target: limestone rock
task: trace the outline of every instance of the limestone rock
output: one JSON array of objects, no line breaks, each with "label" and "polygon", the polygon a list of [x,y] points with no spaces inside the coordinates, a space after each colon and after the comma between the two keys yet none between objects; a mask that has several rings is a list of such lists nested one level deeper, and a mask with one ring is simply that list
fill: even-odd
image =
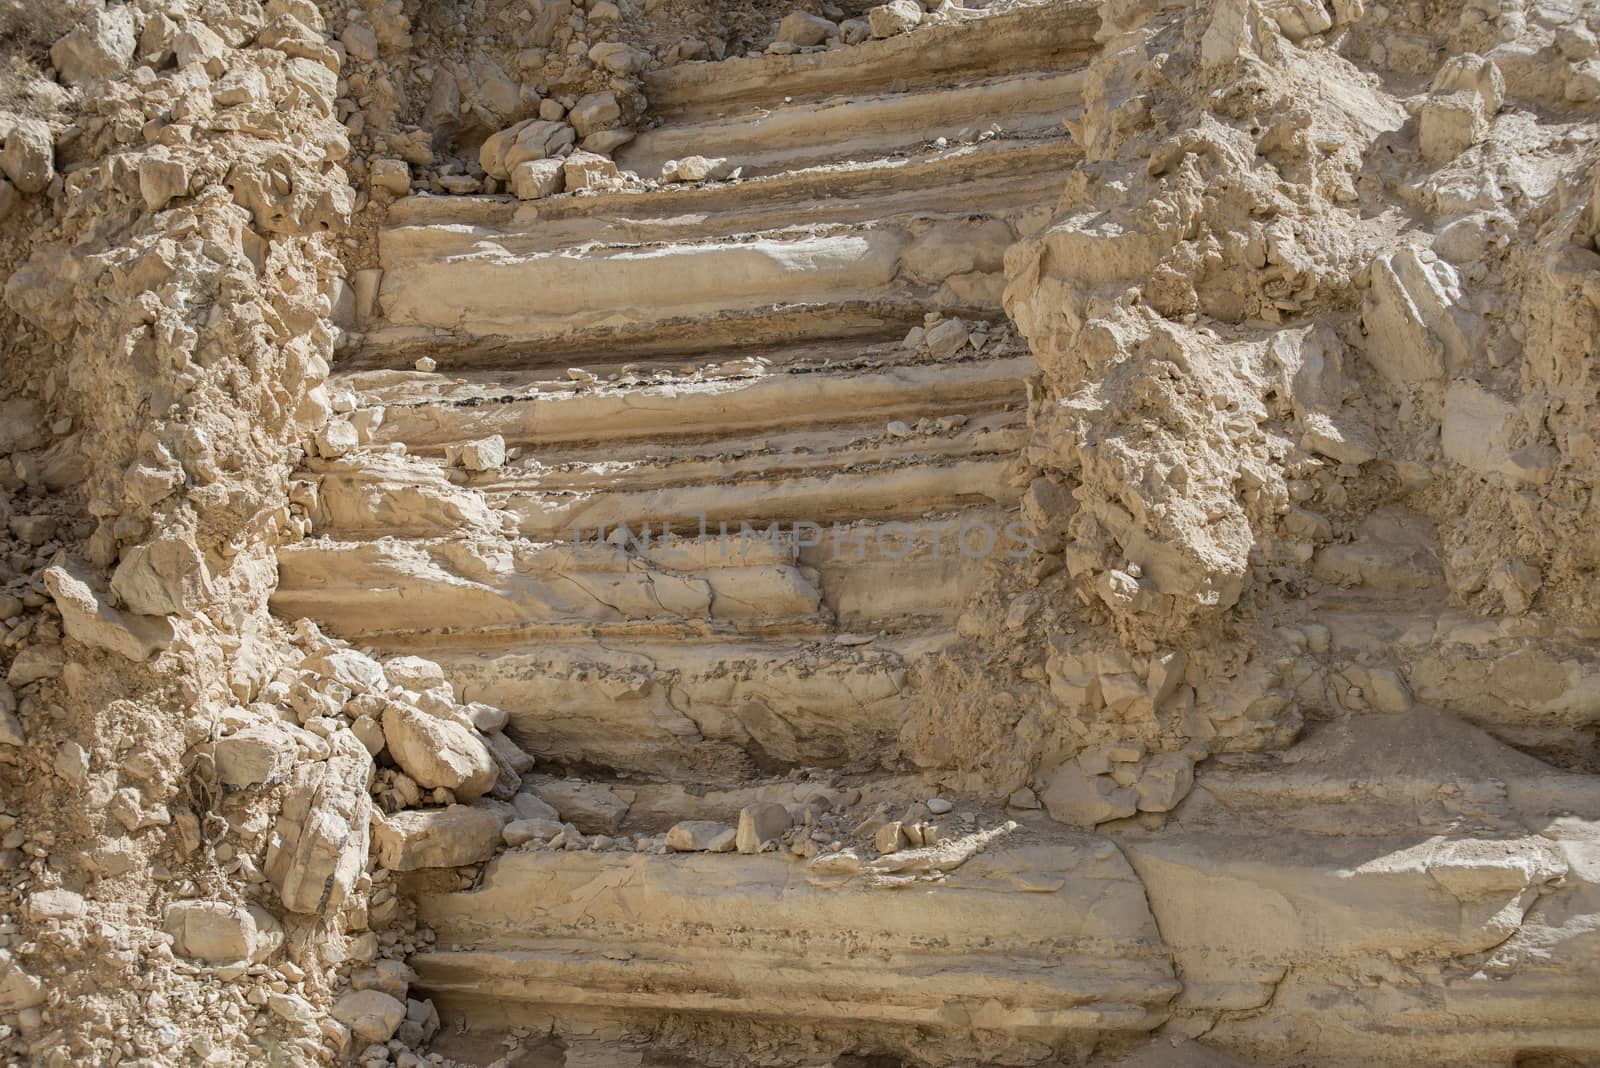
[{"label": "limestone rock", "polygon": [[872,29],[870,19],[863,17],[843,20],[839,25],[840,37],[843,44],[850,45],[862,43],[872,37]]},{"label": "limestone rock", "polygon": [[617,834],[630,805],[603,784],[564,779],[544,778],[531,784],[532,793],[556,810],[561,820],[572,823],[584,834]]},{"label": "limestone rock", "polygon": [[196,63],[212,78],[220,77],[226,69],[227,46],[220,36],[202,22],[191,20],[173,40],[172,47],[175,60],[181,68]]},{"label": "limestone rock", "polygon": [[1488,136],[1490,122],[1502,105],[1504,94],[1504,79],[1493,61],[1469,53],[1449,60],[1435,76],[1431,94],[1422,105],[1419,115],[1419,138],[1423,157],[1434,162],[1448,162]]},{"label": "limestone rock", "polygon": [[606,91],[585,95],[576,102],[566,118],[581,138],[620,122],[622,114],[620,105],[614,93]]},{"label": "limestone rock", "polygon": [[922,8],[913,0],[891,0],[891,2],[870,9],[867,14],[870,25],[871,36],[875,38],[888,38],[914,29],[922,19]]},{"label": "limestone rock", "polygon": [[477,863],[491,858],[501,846],[503,829],[511,822],[509,810],[481,805],[470,806],[457,804],[440,809],[402,811],[379,819],[374,828],[376,854],[380,862],[390,870],[400,872],[429,868],[457,867]]},{"label": "limestone rock", "polygon": [[281,724],[263,722],[245,727],[218,740],[215,747],[215,765],[218,778],[225,788],[243,789],[274,785],[285,780],[292,771],[296,755],[296,740]]},{"label": "limestone rock", "polygon": [[546,842],[563,831],[563,824],[556,819],[534,818],[521,818],[508,823],[503,830],[502,837],[506,845],[514,848],[532,841]]},{"label": "limestone rock", "polygon": [[39,120],[25,119],[17,123],[4,133],[4,147],[0,151],[0,168],[16,189],[25,194],[33,194],[42,191],[55,176],[54,155],[54,141],[49,127]]},{"label": "limestone rock", "polygon": [[565,186],[564,161],[557,159],[540,159],[520,162],[509,171],[513,194],[520,200],[535,200],[561,193]]},{"label": "limestone rock", "polygon": [[384,667],[371,657],[357,650],[335,648],[308,656],[301,661],[300,668],[318,676],[323,680],[339,684],[354,694],[384,694],[389,686]]},{"label": "limestone rock", "polygon": [[740,812],[736,836],[736,844],[739,852],[745,854],[755,854],[760,852],[763,843],[777,839],[792,826],[792,820],[788,810],[784,805],[771,802],[763,802],[745,807]]},{"label": "limestone rock", "polygon": [[730,176],[735,169],[726,158],[709,159],[702,156],[689,156],[682,159],[669,161],[662,166],[661,180],[667,182],[690,182],[722,180]]},{"label": "limestone rock", "polygon": [[127,552],[113,574],[110,586],[111,592],[132,611],[145,615],[192,615],[210,594],[210,576],[205,562],[192,540],[179,536],[165,536],[136,546]]},{"label": "limestone rock", "polygon": [[446,677],[443,669],[438,663],[419,656],[408,655],[388,658],[382,662],[381,671],[388,683],[418,693],[446,684]]},{"label": "limestone rock", "polygon": [[409,164],[403,159],[376,159],[369,164],[369,178],[372,189],[385,191],[394,196],[401,197],[409,195],[411,188],[411,177]]},{"label": "limestone rock", "polygon": [[451,465],[475,472],[495,470],[506,462],[506,448],[504,440],[499,434],[450,446],[447,450],[447,462]]},{"label": "limestone rock", "polygon": [[349,991],[336,1000],[332,1008],[333,1017],[350,1028],[352,1034],[366,1043],[380,1043],[389,1041],[406,1017],[406,1007],[403,1002],[379,990]]},{"label": "limestone rock", "polygon": [[565,187],[569,192],[611,189],[621,184],[616,164],[604,156],[588,151],[580,150],[569,155],[564,162],[563,169]]},{"label": "limestone rock", "polygon": [[1108,775],[1087,774],[1077,761],[1069,761],[1056,768],[1046,779],[1040,797],[1050,816],[1060,822],[1082,827],[1091,827],[1097,824],[1134,815],[1137,810],[1137,793],[1132,789],[1120,786]]},{"label": "limestone rock", "polygon": [[20,964],[9,949],[0,949],[0,1012],[14,1013],[37,1007],[45,1002],[47,994],[43,983]]},{"label": "limestone rock", "polygon": [[166,619],[132,615],[120,611],[94,591],[86,577],[86,571],[71,563],[50,567],[45,573],[45,583],[60,613],[67,635],[83,643],[110,651],[134,661],[147,660],[169,644],[175,637],[171,625]]},{"label": "limestone rock", "polygon": [[681,852],[729,852],[735,848],[737,833],[736,829],[725,824],[707,820],[685,820],[675,824],[666,834],[666,844],[669,849]]},{"label": "limestone rock", "polygon": [[174,951],[181,956],[213,963],[263,961],[283,943],[283,931],[279,922],[257,904],[241,906],[219,901],[190,900],[175,902],[167,907],[164,929],[175,937]]},{"label": "limestone rock", "polygon": [[397,764],[416,782],[426,788],[444,788],[452,791],[458,799],[469,801],[481,796],[494,787],[498,774],[497,764],[487,744],[470,728],[451,720],[440,718],[398,701],[392,701],[386,706],[382,719],[387,749]]},{"label": "limestone rock", "polygon": [[373,771],[371,756],[347,731],[332,736],[333,752],[326,760],[297,763],[289,781],[263,869],[277,889],[285,907],[294,912],[329,917],[341,907],[365,868],[372,807],[368,787]]},{"label": "limestone rock", "polygon": [[325,458],[336,459],[347,455],[359,448],[360,444],[359,436],[355,428],[347,419],[333,419],[326,424],[317,432],[316,439],[318,454]]},{"label": "limestone rock", "polygon": [[830,20],[799,10],[788,13],[780,22],[776,40],[804,47],[814,46],[824,43],[829,37],[838,36],[838,26]]},{"label": "limestone rock", "polygon": [[649,60],[648,55],[622,42],[602,42],[591,47],[588,52],[588,58],[598,66],[612,73],[624,75],[636,73],[642,69]]},{"label": "limestone rock", "polygon": [[1138,811],[1153,812],[1169,812],[1186,796],[1193,784],[1193,762],[1182,753],[1164,753],[1153,756],[1143,765],[1135,788]]},{"label": "limestone rock", "polygon": [[50,50],[51,61],[64,81],[73,86],[84,86],[113,77],[127,70],[137,46],[134,28],[134,9],[131,5],[114,4],[89,15],[73,30],[56,42]]}]

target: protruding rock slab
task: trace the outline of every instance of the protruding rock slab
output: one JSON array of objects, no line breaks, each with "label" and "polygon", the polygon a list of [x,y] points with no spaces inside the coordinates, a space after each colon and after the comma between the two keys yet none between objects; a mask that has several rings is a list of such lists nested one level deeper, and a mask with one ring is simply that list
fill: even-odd
[{"label": "protruding rock slab", "polygon": [[[1055,830],[1047,843],[1012,834],[915,892],[870,888],[862,881],[808,880],[804,869],[772,853],[752,856],[687,853],[666,855],[527,852],[504,855],[490,867],[480,890],[423,897],[419,909],[444,949],[412,958],[424,985],[449,1013],[469,1006],[473,1016],[586,1006],[627,1021],[665,1010],[678,1014],[739,1014],[797,1022],[929,1028],[942,1033],[978,1029],[1045,1042],[1093,1033],[1142,1031],[1158,1025],[1177,986],[1138,881],[1115,846],[1104,839]],[[708,986],[706,967],[729,979]]]}]

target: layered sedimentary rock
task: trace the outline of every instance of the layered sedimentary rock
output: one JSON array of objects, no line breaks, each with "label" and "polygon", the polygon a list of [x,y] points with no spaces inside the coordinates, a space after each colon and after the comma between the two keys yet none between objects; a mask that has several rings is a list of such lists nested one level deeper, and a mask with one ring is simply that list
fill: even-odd
[{"label": "layered sedimentary rock", "polygon": [[668,1065],[1583,1065],[1597,1059],[1600,810],[1596,511],[1600,17],[1562,2],[1370,5],[1356,0],[1131,0],[859,5],[241,0],[162,6],[63,0],[58,11],[0,10],[0,262],[6,275],[0,411],[0,1046],[18,1062]]}]

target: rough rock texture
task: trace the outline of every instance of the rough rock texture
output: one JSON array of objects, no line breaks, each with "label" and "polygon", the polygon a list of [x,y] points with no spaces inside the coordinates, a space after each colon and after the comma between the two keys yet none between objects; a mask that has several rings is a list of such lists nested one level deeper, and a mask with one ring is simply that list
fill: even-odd
[{"label": "rough rock texture", "polygon": [[1600,920],[1600,361],[1600,13],[1562,0],[997,0],[996,4],[633,0],[44,0],[0,6],[0,1061],[31,1064],[712,1065],[1572,1066],[1600,1061],[1595,929]]}]

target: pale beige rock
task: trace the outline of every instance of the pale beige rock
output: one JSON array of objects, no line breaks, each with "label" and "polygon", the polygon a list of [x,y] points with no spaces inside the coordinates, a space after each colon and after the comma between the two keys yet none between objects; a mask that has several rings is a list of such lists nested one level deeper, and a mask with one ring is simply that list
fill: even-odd
[{"label": "pale beige rock", "polygon": [[295,738],[281,724],[264,722],[244,727],[218,740],[215,746],[214,758],[217,777],[225,788],[243,789],[274,785],[285,780],[291,772],[296,756]]},{"label": "pale beige rock", "polygon": [[371,756],[348,731],[332,735],[333,751],[327,760],[296,763],[274,828],[263,870],[277,890],[285,907],[294,913],[331,916],[346,902],[365,867],[372,810],[368,787],[373,771]]},{"label": "pale beige rock", "polygon": [[379,862],[392,871],[403,872],[426,868],[457,867],[489,860],[501,846],[503,829],[511,822],[509,812],[495,808],[457,804],[439,809],[399,812],[374,822],[374,848]]},{"label": "pale beige rock", "polygon": [[179,536],[159,537],[134,547],[127,552],[112,575],[110,590],[130,611],[146,615],[190,615],[210,596],[210,575],[204,559],[191,539]]},{"label": "pale beige rock", "polygon": [[128,5],[113,4],[91,14],[50,48],[50,58],[64,82],[76,86],[86,86],[112,77],[125,71],[132,59],[137,43],[135,35],[134,10]]},{"label": "pale beige rock", "polygon": [[776,40],[802,46],[812,46],[824,43],[829,37],[838,36],[838,26],[830,20],[802,11],[793,11],[783,17],[779,25]]},{"label": "pale beige rock", "polygon": [[563,826],[558,820],[534,817],[514,820],[506,825],[502,832],[502,839],[508,847],[514,848],[532,841],[546,842],[562,832]]},{"label": "pale beige rock", "polygon": [[513,194],[520,200],[535,200],[561,193],[565,187],[564,161],[557,159],[524,160],[509,170]]},{"label": "pale beige rock", "polygon": [[4,133],[4,146],[0,150],[0,168],[17,190],[25,194],[33,194],[44,190],[55,176],[53,135],[47,125],[37,120],[24,119],[10,126]]},{"label": "pale beige rock", "polygon": [[782,804],[770,802],[745,807],[740,811],[736,834],[736,845],[739,852],[745,854],[759,853],[763,844],[777,839],[792,826],[792,821],[788,809]]},{"label": "pale beige rock", "polygon": [[607,91],[587,94],[577,100],[568,114],[567,120],[581,138],[606,128],[620,121],[622,114],[620,106],[614,93]]},{"label": "pale beige rock", "polygon": [[332,1012],[335,1019],[349,1027],[355,1037],[369,1043],[382,1043],[392,1037],[406,1016],[406,1006],[403,1002],[380,990],[349,991],[333,1003]]},{"label": "pale beige rock", "polygon": [[77,640],[136,661],[148,660],[175,638],[171,625],[166,619],[135,615],[119,611],[91,587],[82,568],[70,562],[47,569],[44,576],[46,585],[60,613],[67,634]]},{"label": "pale beige rock", "polygon": [[487,744],[470,728],[451,720],[440,718],[398,701],[390,701],[381,718],[388,751],[397,764],[416,782],[427,788],[441,787],[450,790],[459,800],[470,801],[493,789],[498,774],[496,762]]},{"label": "pale beige rock", "polygon": [[1137,793],[1132,789],[1117,785],[1108,775],[1088,775],[1076,761],[1062,764],[1046,777],[1039,796],[1050,815],[1057,821],[1081,827],[1091,827],[1099,823],[1131,816],[1137,811]]},{"label": "pale beige rock", "polygon": [[179,955],[212,963],[243,961],[252,963],[266,960],[283,942],[283,928],[266,910],[255,904],[242,906],[220,901],[177,901],[167,907],[164,929],[175,938],[174,951]]},{"label": "pale beige rock", "polygon": [[409,195],[411,187],[411,177],[409,164],[403,159],[375,159],[369,165],[370,185],[375,190],[381,190],[397,197]]},{"label": "pale beige rock", "polygon": [[715,821],[701,820],[689,820],[676,823],[666,834],[666,844],[669,849],[681,852],[731,852],[735,847],[737,832],[735,828]]},{"label": "pale beige rock", "polygon": [[570,192],[589,190],[602,190],[616,187],[621,184],[616,165],[609,159],[594,152],[579,150],[566,157],[563,166],[565,188]]},{"label": "pale beige rock", "polygon": [[922,10],[914,0],[891,0],[890,3],[871,8],[867,13],[872,38],[887,38],[904,33],[916,27],[922,19]]}]

